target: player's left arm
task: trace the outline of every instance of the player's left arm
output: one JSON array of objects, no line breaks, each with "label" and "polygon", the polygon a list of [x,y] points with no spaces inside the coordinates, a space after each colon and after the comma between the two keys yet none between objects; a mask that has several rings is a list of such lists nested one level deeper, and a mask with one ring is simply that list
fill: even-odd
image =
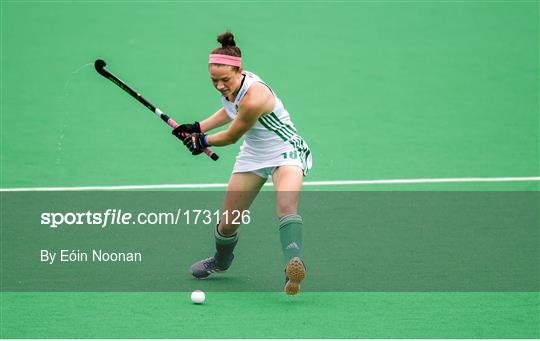
[{"label": "player's left arm", "polygon": [[270,112],[273,110],[275,103],[275,99],[268,87],[261,83],[256,83],[251,86],[246,95],[239,104],[238,114],[231,124],[226,130],[207,136],[206,141],[208,145],[217,146],[224,146],[236,143],[248,130],[254,126],[257,121],[262,115]]}]

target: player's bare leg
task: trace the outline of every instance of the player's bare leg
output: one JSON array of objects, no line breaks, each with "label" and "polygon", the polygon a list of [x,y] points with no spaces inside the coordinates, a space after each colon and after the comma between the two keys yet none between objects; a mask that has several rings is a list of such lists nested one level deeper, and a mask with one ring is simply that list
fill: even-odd
[{"label": "player's bare leg", "polygon": [[280,220],[280,237],[286,264],[285,268],[286,280],[284,291],[289,295],[294,295],[298,293],[300,289],[300,284],[304,279],[306,275],[306,268],[301,258],[301,254],[303,238],[303,223],[302,218],[298,213],[298,204],[303,178],[303,172],[299,167],[293,166],[282,166],[277,168],[272,177],[276,193],[276,212]]},{"label": "player's bare leg", "polygon": [[[251,172],[245,172],[241,173],[236,173],[232,174],[227,187],[227,190],[224,201],[223,214],[218,229],[219,233],[225,236],[231,236],[235,234],[240,226],[240,224],[233,224],[231,219],[230,212],[237,210],[241,212],[249,209],[253,201],[266,181],[266,180]],[[228,211],[229,216],[225,216]]]}]

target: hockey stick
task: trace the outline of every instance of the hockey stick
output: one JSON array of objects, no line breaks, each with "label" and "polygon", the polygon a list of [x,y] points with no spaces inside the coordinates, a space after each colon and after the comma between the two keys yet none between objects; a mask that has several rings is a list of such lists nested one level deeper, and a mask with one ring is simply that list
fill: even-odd
[{"label": "hockey stick", "polygon": [[[108,79],[136,99],[145,106],[158,116],[171,127],[174,129],[180,125],[171,118],[165,114],[158,108],[152,104],[136,91],[105,68],[106,64],[104,60],[97,59],[94,64],[97,72],[104,77]],[[219,157],[219,156],[208,148],[206,148],[203,150],[212,160],[216,161]],[[183,133],[182,136],[184,138],[190,135]]]}]

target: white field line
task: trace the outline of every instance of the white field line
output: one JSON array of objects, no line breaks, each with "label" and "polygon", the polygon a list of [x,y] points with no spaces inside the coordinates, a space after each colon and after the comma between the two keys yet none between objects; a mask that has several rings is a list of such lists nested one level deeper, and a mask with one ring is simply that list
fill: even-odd
[{"label": "white field line", "polygon": [[[356,180],[334,181],[305,181],[302,186],[338,186],[361,185],[398,184],[415,184],[438,183],[464,183],[487,182],[535,182],[540,181],[540,177],[470,177],[466,178],[434,178],[412,179],[396,179],[374,180]],[[154,189],[194,189],[217,188],[226,188],[227,183],[207,183],[205,184],[171,184],[149,185],[131,185],[109,186],[89,186],[67,187],[44,187],[10,188],[0,188],[0,192],[16,192],[39,191],[81,191],[104,190],[131,190]],[[265,186],[273,186],[269,181]]]}]

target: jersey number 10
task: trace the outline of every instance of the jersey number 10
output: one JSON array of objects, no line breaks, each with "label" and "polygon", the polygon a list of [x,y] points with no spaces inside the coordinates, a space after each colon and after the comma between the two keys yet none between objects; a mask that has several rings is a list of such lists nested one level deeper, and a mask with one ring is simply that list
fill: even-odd
[{"label": "jersey number 10", "polygon": [[287,152],[280,154],[282,155],[284,159],[297,159],[298,157],[298,152],[296,151],[292,151],[288,152],[287,154]]}]

